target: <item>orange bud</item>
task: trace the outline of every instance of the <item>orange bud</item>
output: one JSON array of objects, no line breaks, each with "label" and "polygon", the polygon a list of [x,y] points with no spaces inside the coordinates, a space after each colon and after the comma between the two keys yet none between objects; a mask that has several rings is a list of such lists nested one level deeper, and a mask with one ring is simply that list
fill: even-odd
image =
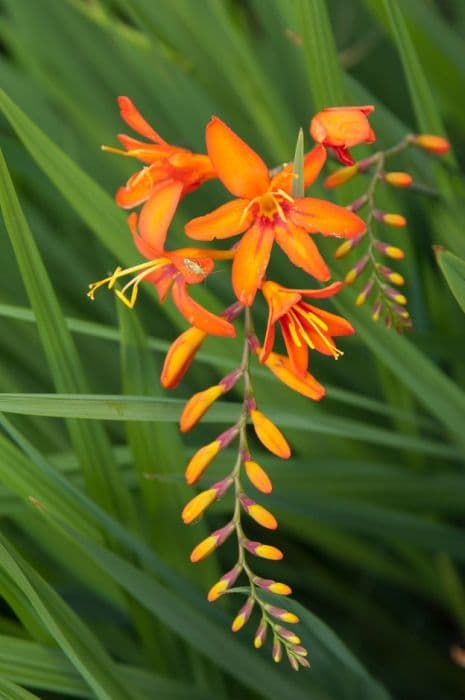
[{"label": "orange bud", "polygon": [[253,504],[248,509],[248,514],[258,523],[264,527],[268,529],[276,529],[278,525],[276,518],[265,508],[258,504]]},{"label": "orange bud", "polygon": [[220,450],[221,444],[219,440],[216,440],[200,448],[191,459],[185,471],[185,477],[188,484],[191,485],[195,484],[201,477],[204,472]]},{"label": "orange bud", "polygon": [[191,327],[175,339],[169,349],[165,359],[161,374],[161,383],[164,388],[173,388],[177,386],[187,371],[197,352],[208,335],[195,327]]},{"label": "orange bud", "polygon": [[273,560],[281,560],[283,557],[283,553],[277,548],[273,546],[261,544],[255,548],[254,554],[262,558]]},{"label": "orange bud", "polygon": [[288,622],[286,623],[296,624],[300,621],[297,615],[288,611],[288,612],[282,614],[281,618],[279,618],[283,621]]},{"label": "orange bud", "polygon": [[213,535],[211,535],[205,539],[197,545],[191,553],[190,558],[191,562],[195,563],[205,558],[209,555],[216,549],[217,545],[217,538]]},{"label": "orange bud", "polygon": [[247,460],[244,464],[247,476],[251,482],[257,489],[263,493],[268,494],[272,492],[272,485],[271,481],[266,473],[260,465],[253,461]]},{"label": "orange bud", "polygon": [[327,188],[333,188],[341,185],[349,181],[359,173],[359,167],[357,163],[353,165],[339,169],[327,177],[324,182],[324,186]]},{"label": "orange bud", "polygon": [[214,489],[209,489],[202,492],[197,495],[187,503],[182,512],[182,519],[185,524],[189,524],[198,519],[204,512],[217,498],[217,491]]},{"label": "orange bud", "polygon": [[403,285],[405,284],[405,280],[403,276],[396,272],[391,272],[387,277],[391,283],[398,285]]},{"label": "orange bud", "polygon": [[449,142],[444,138],[440,136],[428,134],[421,134],[419,135],[415,135],[412,139],[412,143],[430,152],[438,155],[442,155],[448,152],[450,148]]},{"label": "orange bud", "polygon": [[397,247],[393,246],[387,246],[385,250],[385,254],[390,258],[395,259],[402,259],[406,256],[403,250]]},{"label": "orange bud", "polygon": [[229,585],[228,581],[220,580],[214,584],[210,589],[208,593],[207,598],[209,602],[214,602],[220,597],[222,593],[228,589]]},{"label": "orange bud", "polygon": [[289,585],[279,582],[274,582],[268,586],[268,590],[273,593],[280,595],[291,595],[292,591],[291,587]]},{"label": "orange bud", "polygon": [[183,410],[180,420],[180,428],[182,432],[187,432],[194,427],[211,406],[224,392],[224,387],[220,385],[216,385],[197,393],[192,396],[186,404]]},{"label": "orange bud", "polygon": [[395,227],[400,228],[405,227],[407,222],[405,217],[401,215],[393,213],[384,213],[382,219],[383,223]]},{"label": "orange bud", "polygon": [[273,422],[269,419],[259,410],[255,409],[250,411],[251,419],[257,436],[260,441],[269,451],[278,456],[285,459],[289,458],[291,454],[289,445],[281,432]]},{"label": "orange bud", "polygon": [[343,258],[350,253],[353,248],[352,240],[350,239],[345,241],[340,245],[339,245],[335,252],[335,255],[336,259],[341,259]]},{"label": "orange bud", "polygon": [[405,188],[410,187],[413,181],[413,179],[411,175],[405,172],[392,171],[384,174],[384,180],[389,184],[396,187]]}]

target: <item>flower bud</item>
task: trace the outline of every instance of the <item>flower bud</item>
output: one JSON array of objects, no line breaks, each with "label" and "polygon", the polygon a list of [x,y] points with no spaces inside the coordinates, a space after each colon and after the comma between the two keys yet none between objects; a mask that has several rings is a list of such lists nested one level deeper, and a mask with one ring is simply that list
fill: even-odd
[{"label": "flower bud", "polygon": [[373,307],[372,314],[372,320],[377,321],[379,320],[381,310],[382,306],[382,299],[378,298],[375,303]]},{"label": "flower bud", "polygon": [[182,512],[182,518],[185,524],[189,524],[198,519],[213,502],[219,499],[223,495],[233,482],[232,477],[228,477],[213,485],[210,489],[204,491],[198,494],[186,504]]},{"label": "flower bud", "polygon": [[209,602],[212,602],[216,600],[227,590],[233,586],[240,574],[242,569],[240,565],[236,564],[233,568],[221,577],[218,582],[213,585],[210,590],[207,597]]},{"label": "flower bud", "polygon": [[347,256],[361,241],[365,234],[362,234],[354,238],[346,240],[341,244],[338,247],[335,252],[336,259],[341,259]]},{"label": "flower bud", "polygon": [[377,269],[379,273],[393,284],[401,285],[405,284],[405,280],[403,276],[387,267],[377,263]]},{"label": "flower bud", "polygon": [[282,646],[279,640],[275,637],[274,640],[272,650],[272,657],[275,662],[275,663],[279,663],[281,661],[282,657]]},{"label": "flower bud", "polygon": [[182,412],[180,420],[180,426],[181,432],[186,432],[193,428],[208,410],[210,407],[225,391],[223,385],[215,385],[193,395],[186,404]]},{"label": "flower bud", "polygon": [[299,671],[299,664],[296,657],[291,653],[289,649],[285,650],[287,651],[288,660],[292,669],[295,671]]},{"label": "flower bud", "polygon": [[221,444],[218,439],[200,448],[191,459],[189,462],[185,472],[185,477],[188,485],[194,485],[201,477],[210,464],[219,452],[221,448]]},{"label": "flower bud", "polygon": [[407,188],[412,185],[413,179],[411,175],[405,172],[393,171],[392,172],[388,172],[383,175],[384,181],[392,186],[400,188]]},{"label": "flower bud", "polygon": [[364,286],[361,291],[357,297],[355,302],[356,306],[361,306],[365,303],[371,292],[373,288],[375,280],[374,277],[371,277]]},{"label": "flower bud", "polygon": [[266,637],[267,629],[268,629],[266,620],[262,618],[257,628],[254,639],[254,645],[257,650],[262,647],[265,641]]},{"label": "flower bud", "polygon": [[290,458],[291,450],[288,443],[281,432],[273,422],[269,419],[260,411],[253,408],[250,412],[251,419],[257,436],[261,443],[272,453],[284,459]]},{"label": "flower bud", "polygon": [[394,227],[399,228],[406,227],[407,221],[405,217],[399,214],[393,213],[381,213],[381,217],[380,220],[385,224]]},{"label": "flower bud", "polygon": [[444,138],[440,136],[428,134],[420,134],[412,136],[411,142],[421,148],[437,155],[442,155],[448,152],[450,148],[449,142]]},{"label": "flower bud", "polygon": [[370,256],[366,253],[346,275],[344,279],[345,283],[349,285],[353,284],[355,281],[363,271],[370,259]]},{"label": "flower bud", "polygon": [[283,557],[283,553],[278,548],[258,542],[245,539],[242,542],[243,546],[250,552],[255,555],[265,559],[274,560],[281,560]]},{"label": "flower bud", "polygon": [[263,493],[268,494],[272,492],[272,483],[265,471],[260,465],[253,461],[245,460],[244,465],[247,476],[252,484],[260,491]]},{"label": "flower bud", "polygon": [[324,187],[331,189],[341,185],[349,181],[358,174],[359,170],[358,164],[356,162],[354,165],[346,167],[339,169],[331,174],[325,179],[324,183]]},{"label": "flower bud", "polygon": [[385,294],[391,299],[397,303],[395,304],[403,305],[407,305],[407,299],[404,295],[400,293],[394,288],[387,286],[384,289]]},{"label": "flower bud", "polygon": [[299,637],[292,631],[279,625],[275,628],[280,637],[291,643],[291,644],[300,645],[301,641]]},{"label": "flower bud", "polygon": [[253,597],[249,597],[244,605],[243,605],[238,614],[234,619],[231,627],[233,632],[239,631],[249,619],[253,609],[255,601]]},{"label": "flower bud", "polygon": [[254,577],[253,581],[255,585],[263,589],[278,595],[291,595],[292,591],[291,587],[286,584],[269,579],[264,579],[260,577]]},{"label": "flower bud", "polygon": [[376,240],[374,244],[377,249],[384,255],[390,258],[395,259],[402,259],[406,256],[403,250],[399,248],[378,240]]},{"label": "flower bud", "polygon": [[282,621],[293,624],[298,624],[299,620],[298,616],[291,612],[285,609],[276,607],[271,605],[267,605],[266,608],[267,612],[273,617]]},{"label": "flower bud", "polygon": [[230,536],[234,529],[234,525],[231,521],[227,525],[213,533],[198,544],[191,553],[190,558],[192,564],[202,560],[208,556],[218,547],[223,544],[226,539]]},{"label": "flower bud", "polygon": [[239,497],[242,507],[250,516],[253,519],[259,524],[268,529],[276,529],[278,525],[276,518],[266,509],[251,499],[242,492]]},{"label": "flower bud", "polygon": [[197,352],[208,335],[195,327],[191,327],[175,339],[169,349],[165,359],[160,378],[161,383],[164,388],[175,388],[184,376],[193,360]]}]

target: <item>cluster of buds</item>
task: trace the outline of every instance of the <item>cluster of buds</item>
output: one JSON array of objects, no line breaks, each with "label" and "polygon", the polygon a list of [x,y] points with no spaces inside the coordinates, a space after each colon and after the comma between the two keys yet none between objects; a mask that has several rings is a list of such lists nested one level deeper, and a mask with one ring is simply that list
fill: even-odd
[{"label": "cluster of buds", "polygon": [[[287,288],[265,276],[275,242],[293,265],[320,282],[329,282],[330,272],[313,239],[313,234],[345,238],[344,251],[350,252],[366,235],[367,225],[355,212],[363,205],[344,208],[325,200],[305,196],[305,190],[317,179],[331,149],[346,167],[342,175],[330,177],[326,184],[338,184],[369,165],[354,164],[349,149],[360,143],[376,140],[367,118],[373,107],[342,107],[321,111],[310,122],[310,133],[317,144],[298,161],[270,170],[261,157],[221,120],[214,116],[206,127],[207,154],[199,154],[168,144],[146,121],[127,97],[120,97],[121,116],[145,141],[119,134],[123,150],[105,146],[103,150],[138,159],[143,165],[116,194],[116,203],[126,209],[142,208],[129,214],[128,227],[137,249],[146,260],[127,269],[117,267],[113,274],[91,285],[88,295],[92,300],[97,289],[107,285],[126,306],[134,307],[141,283],[154,286],[162,303],[169,293],[190,326],[170,346],[161,374],[161,384],[168,389],[178,386],[208,335],[236,338],[236,320],[244,315],[243,351],[240,365],[217,383],[191,397],[182,412],[180,426],[182,433],[193,429],[218,398],[242,384],[243,398],[236,422],[194,454],[185,471],[186,482],[193,487],[201,481],[219,452],[236,442],[238,451],[232,467],[225,476],[197,493],[183,509],[182,519],[188,526],[198,520],[212,504],[229,492],[235,499],[231,519],[198,544],[191,553],[191,562],[198,563],[234,536],[238,552],[236,564],[209,590],[208,599],[213,602],[226,593],[244,594],[244,587],[233,588],[240,578],[246,583],[246,600],[231,623],[237,633],[257,610],[260,616],[254,642],[256,648],[263,647],[268,630],[272,639],[272,658],[278,663],[285,651],[293,669],[308,666],[307,653],[297,634],[283,625],[299,623],[295,613],[270,604],[266,594],[291,595],[291,588],[285,583],[263,578],[252,569],[251,557],[279,561],[284,554],[272,544],[251,539],[244,530],[247,519],[271,532],[279,526],[274,515],[245,490],[243,477],[263,497],[273,490],[267,471],[252,457],[249,435],[250,425],[262,447],[284,460],[291,456],[291,448],[278,427],[259,408],[253,391],[251,362],[254,357],[288,387],[317,402],[325,395],[325,389],[308,370],[310,352],[337,358],[342,355],[333,338],[355,332],[349,321],[313,304],[314,300],[328,299],[339,292],[343,283],[335,281],[317,289]],[[184,231],[189,238],[205,243],[241,235],[239,242],[227,248],[185,247],[171,251],[165,246],[168,232],[180,200],[211,179],[217,177],[234,199],[187,223]],[[205,309],[191,297],[191,289],[211,275],[216,262],[231,262],[231,281],[236,299],[219,316]],[[253,326],[253,309],[257,296],[268,305],[268,320],[264,340],[258,339]],[[384,173],[379,163],[384,163],[386,153],[369,161],[377,167],[375,182],[382,177],[388,182],[406,185],[406,178]],[[401,250],[375,240],[370,232],[370,255],[374,248],[388,257],[399,257]],[[399,285],[401,276],[378,264],[375,277]],[[403,309],[404,298],[384,283],[383,292],[396,308]],[[384,216],[386,223],[402,225],[401,217],[376,213],[369,193],[370,220]],[[282,336],[287,354],[273,352],[277,327]],[[368,263],[362,261],[347,281],[352,282]],[[429,142],[418,136],[417,143],[425,148]],[[130,277],[121,288],[120,280]]]},{"label": "cluster of buds", "polygon": [[380,239],[377,232],[385,226],[400,229],[407,225],[407,219],[401,214],[385,212],[379,209],[376,204],[377,186],[382,183],[398,188],[412,188],[420,191],[424,188],[416,184],[408,172],[386,170],[386,162],[391,158],[406,150],[410,146],[416,146],[436,155],[443,155],[449,151],[449,143],[442,137],[424,134],[418,135],[410,134],[393,147],[379,152],[355,163],[351,158],[346,160],[347,165],[328,176],[324,183],[327,188],[334,188],[343,184],[364,173],[369,176],[368,185],[365,192],[346,207],[352,212],[363,212],[367,226],[365,233],[342,243],[337,249],[335,255],[337,259],[344,258],[356,250],[359,257],[353,266],[347,273],[344,281],[348,286],[360,281],[361,287],[355,302],[357,306],[363,306],[370,298],[372,302],[372,319],[377,322],[382,316],[386,325],[401,331],[411,327],[410,315],[406,307],[408,298],[397,288],[405,285],[405,279],[401,274],[390,267],[390,260],[403,260],[404,252],[402,248]]}]

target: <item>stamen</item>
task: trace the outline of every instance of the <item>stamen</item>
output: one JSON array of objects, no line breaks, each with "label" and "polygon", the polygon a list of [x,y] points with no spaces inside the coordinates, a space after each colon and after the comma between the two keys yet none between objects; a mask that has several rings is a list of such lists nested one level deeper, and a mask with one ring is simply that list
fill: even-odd
[{"label": "stamen", "polygon": [[[115,295],[125,303],[129,308],[133,308],[137,297],[139,284],[148,275],[161,267],[172,263],[168,258],[160,258],[128,268],[124,269],[118,266],[110,276],[104,279],[89,285],[89,290],[86,295],[93,301],[95,296],[95,292],[101,287],[106,285],[109,289],[113,289]],[[139,273],[124,286],[122,290],[114,289],[117,280],[134,272]],[[130,299],[125,297],[125,293],[132,285],[133,288]]]},{"label": "stamen", "polygon": [[[326,323],[311,311],[306,311],[299,306],[294,310],[309,323],[330,351],[334,358],[337,359],[344,354],[331,340],[327,333],[329,329]],[[308,336],[301,322],[299,324],[302,336],[307,340]],[[315,345],[311,342],[310,348],[314,349]]]}]

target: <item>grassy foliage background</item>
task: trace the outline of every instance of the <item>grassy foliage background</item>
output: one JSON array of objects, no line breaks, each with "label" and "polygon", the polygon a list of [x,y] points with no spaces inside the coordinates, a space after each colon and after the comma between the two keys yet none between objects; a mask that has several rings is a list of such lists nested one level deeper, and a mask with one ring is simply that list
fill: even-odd
[{"label": "grassy foliage background", "polygon": [[[276,486],[269,503],[279,519],[278,545],[287,552],[278,576],[292,584],[314,669],[297,675],[252,649],[250,630],[233,637],[228,628],[235,601],[206,604],[204,591],[233,560],[229,547],[196,568],[187,562],[191,546],[222,521],[229,502],[220,502],[205,521],[189,529],[181,525],[178,511],[188,497],[181,473],[190,453],[235,416],[237,396],[212,408],[206,424],[182,441],[175,424],[184,397],[210,384],[235,364],[239,351],[233,342],[210,339],[180,389],[168,396],[160,390],[157,377],[164,350],[185,324],[169,303],[160,308],[150,292],[142,295],[134,313],[120,307],[103,291],[92,305],[84,294],[88,284],[116,266],[138,260],[112,193],[134,168],[131,162],[99,152],[100,143],[112,144],[121,128],[115,96],[126,93],[168,141],[203,151],[205,122],[217,113],[274,164],[292,157],[297,132],[320,107],[348,103],[375,103],[373,122],[380,145],[388,145],[409,131],[448,133],[459,157],[464,148],[465,12],[461,0],[438,2],[418,0],[200,0],[0,0],[1,143],[0,200],[4,220],[0,225],[0,516],[0,697],[24,700],[35,697],[203,699],[265,698],[454,700],[464,696],[465,672],[450,660],[449,645],[465,642],[464,421],[464,317],[433,258],[432,244],[441,244],[465,258],[463,165],[450,157],[441,165],[416,152],[401,163],[440,194],[435,200],[387,192],[382,206],[408,215],[408,230],[390,236],[407,250],[403,266],[415,327],[405,338],[372,323],[366,310],[353,308],[354,291],[346,290],[337,304],[357,327],[357,335],[344,343],[345,356],[338,364],[322,357],[313,359],[312,370],[328,388],[328,398],[317,407],[279,385],[261,369],[255,369],[259,402],[288,434],[297,455],[287,465],[262,455]],[[175,221],[173,244],[182,240],[182,223],[222,201],[221,187],[212,182],[184,201]],[[212,276],[197,297],[216,311],[232,298],[225,272]],[[272,262],[281,279],[294,282],[283,259]],[[212,470],[218,476],[232,458],[227,449]],[[263,564],[263,574],[276,575],[276,566]],[[350,185],[339,201],[350,199]]]}]

